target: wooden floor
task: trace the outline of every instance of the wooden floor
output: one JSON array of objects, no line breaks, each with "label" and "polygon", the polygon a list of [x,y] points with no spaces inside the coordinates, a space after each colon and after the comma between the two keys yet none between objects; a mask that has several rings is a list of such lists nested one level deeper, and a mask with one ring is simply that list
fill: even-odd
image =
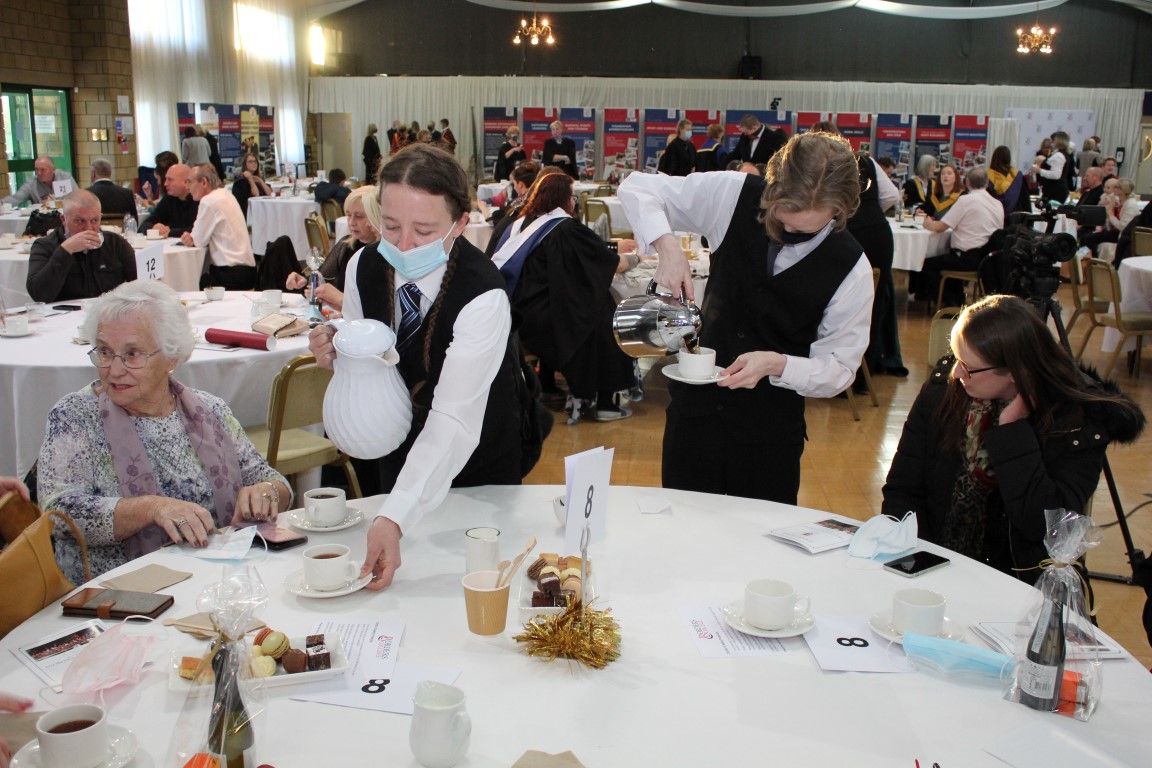
[{"label": "wooden floor", "polygon": [[[802,461],[801,505],[864,520],[880,512],[881,490],[908,411],[925,378],[929,319],[922,303],[898,307],[904,361],[911,374],[904,379],[881,375],[873,379],[882,406],[874,408],[863,398],[857,398],[863,420],[854,422],[846,400],[808,400],[806,413],[809,439]],[[564,484],[563,456],[601,445],[616,448],[611,482],[618,485],[659,486],[664,413],[668,400],[665,378],[655,368],[647,375],[645,400],[632,404],[634,416],[621,422],[565,424],[562,413],[544,447],[542,458],[525,482],[543,484]],[[1124,510],[1132,516],[1129,523],[1137,549],[1152,550],[1152,428],[1135,445],[1110,448],[1109,457]],[[1152,652],[1140,621],[1146,593],[1140,588],[1094,580],[1100,626],[1151,668]],[[1114,507],[1102,480],[1094,500],[1094,519],[1107,526],[1104,542],[1088,555],[1089,569],[1103,573],[1130,573]],[[1145,353],[1143,378],[1137,379],[1122,371],[1112,376],[1152,417],[1152,362]],[[1102,367],[1107,359],[1099,352],[1102,331],[1098,329],[1084,362]],[[1064,308],[1063,318],[1071,318],[1071,295],[1064,285],[1057,296]],[[1072,343],[1075,350],[1088,325],[1083,319],[1073,328]]]}]

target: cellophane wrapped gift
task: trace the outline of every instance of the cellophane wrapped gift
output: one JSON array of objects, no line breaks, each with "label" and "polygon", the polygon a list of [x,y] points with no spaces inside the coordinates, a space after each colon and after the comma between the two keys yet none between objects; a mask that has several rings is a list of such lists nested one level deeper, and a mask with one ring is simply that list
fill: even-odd
[{"label": "cellophane wrapped gift", "polygon": [[1016,628],[1015,672],[1004,697],[1042,711],[1050,711],[1085,721],[1090,718],[1101,696],[1103,683],[1099,649],[1087,602],[1086,585],[1078,560],[1101,540],[1100,530],[1088,517],[1062,509],[1045,510],[1046,528],[1045,545],[1050,557],[1041,563],[1042,572],[1028,598]]},{"label": "cellophane wrapped gift", "polygon": [[[197,601],[199,609],[210,616],[217,632],[191,685],[172,738],[168,766],[175,768],[212,768],[218,759],[220,768],[253,768],[260,763],[256,758],[258,725],[266,709],[263,684],[252,675],[245,630],[251,623],[257,610],[267,602],[268,593],[256,569],[250,566],[226,567],[220,581],[206,588]],[[212,697],[197,694],[201,686],[212,686]]]}]

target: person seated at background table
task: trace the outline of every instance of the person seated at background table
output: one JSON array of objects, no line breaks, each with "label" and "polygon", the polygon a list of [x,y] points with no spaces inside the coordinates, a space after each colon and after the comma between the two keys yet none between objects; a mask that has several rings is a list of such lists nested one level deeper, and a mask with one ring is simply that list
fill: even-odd
[{"label": "person seated at background table", "polygon": [[156,154],[154,172],[158,185],[154,188],[152,184],[146,181],[141,188],[142,197],[150,204],[158,201],[165,190],[166,173],[169,168],[180,163],[179,157],[168,149]]},{"label": "person seated at background table", "polygon": [[542,165],[547,166],[551,165],[559,167],[575,180],[578,176],[578,170],[576,162],[576,151],[575,142],[570,138],[563,136],[564,126],[561,121],[555,121],[550,124],[551,136],[545,142],[542,154]]},{"label": "person seated at background table", "polygon": [[1062,203],[1067,200],[1072,188],[1072,181],[1075,175],[1075,164],[1069,149],[1069,135],[1062,131],[1056,131],[1051,136],[1052,152],[1040,162],[1034,162],[1032,170],[1037,176],[1040,187],[1042,200],[1048,202]]},{"label": "person seated at background table", "polygon": [[209,163],[192,168],[190,187],[192,196],[200,205],[192,230],[183,234],[180,241],[186,246],[207,247],[210,261],[207,274],[201,277],[201,288],[207,285],[222,286],[229,290],[250,290],[255,286],[257,275],[254,257],[245,219],[235,198],[223,185],[214,168]]},{"label": "person seated at background table", "polygon": [[19,205],[25,202],[39,203],[54,199],[54,182],[66,181],[70,182],[72,191],[80,189],[74,178],[66,171],[56,169],[53,160],[46,156],[40,156],[34,162],[34,175],[30,178],[13,194],[3,198],[0,202]]},{"label": "person seated at background table", "polygon": [[518,126],[512,125],[507,128],[505,141],[500,145],[494,167],[494,177],[497,182],[509,179],[513,170],[526,159],[526,154],[520,140],[520,130]]},{"label": "person seated at background table", "polygon": [[681,119],[678,123],[676,129],[659,161],[658,170],[671,176],[686,176],[695,170],[695,159],[696,151],[694,146],[691,142],[692,122],[686,119]]},{"label": "person seated at background table", "polygon": [[[939,233],[951,230],[949,253],[927,258],[922,266],[918,299],[929,301],[937,300],[942,271],[975,271],[989,252],[994,234],[1004,226],[1005,214],[1002,204],[989,194],[986,170],[981,165],[969,170],[965,178],[967,192],[938,220],[930,216],[925,219],[923,226],[928,231]],[[949,283],[943,297],[944,306],[960,306],[964,304],[963,288]]]},{"label": "person seated at background table", "polygon": [[[528,161],[517,166],[511,171],[510,179],[515,197],[503,208],[493,212],[491,220],[493,227],[485,253],[489,256],[493,255],[507,229],[520,214],[526,201],[530,189],[541,173],[541,167],[533,161]],[[549,166],[543,169],[547,172],[563,172],[554,166]]]},{"label": "person seated at background table", "polygon": [[181,161],[191,167],[210,163],[211,152],[209,143],[206,138],[198,134],[195,126],[188,126],[184,131],[184,138],[181,143]]},{"label": "person seated at background table", "polygon": [[[364,185],[352,191],[345,204],[349,235],[335,244],[318,270],[325,280],[317,289],[317,297],[336,310],[342,310],[344,298],[343,294],[347,266],[353,255],[366,245],[376,243],[380,240],[380,213],[377,187],[373,185]],[[287,278],[285,288],[294,291],[305,288],[309,282],[304,276],[294,272]]]},{"label": "person seated at background table", "polygon": [[1138,198],[1133,196],[1135,185],[1130,178],[1113,178],[1104,183],[1100,204],[1105,208],[1106,222],[1098,231],[1087,234],[1082,240],[1082,244],[1090,249],[1094,254],[1098,254],[1100,243],[1118,243],[1120,234],[1141,212]]},{"label": "person seated at background table", "polygon": [[1110,178],[1116,178],[1118,173],[1118,161],[1113,157],[1109,156],[1104,158],[1101,161],[1100,166],[1104,172],[1104,181],[1106,181]]},{"label": "person seated at background table", "polygon": [[723,144],[724,127],[719,124],[709,124],[707,128],[707,137],[700,148],[696,150],[694,163],[696,172],[705,172],[723,170],[727,162],[728,154]]},{"label": "person seated at background table", "polygon": [[1078,207],[1095,205],[1099,205],[1104,189],[1105,174],[1102,168],[1093,166],[1087,169],[1082,176],[1080,196],[1076,204]]},{"label": "person seated at background table", "polygon": [[192,229],[196,221],[199,209],[199,200],[191,194],[191,167],[181,163],[177,163],[168,167],[163,176],[163,182],[166,193],[159,201],[154,211],[142,224],[141,231],[145,232],[154,229],[165,237],[180,237]]},{"label": "person seated at background table", "polygon": [[896,175],[896,163],[891,157],[883,156],[875,159],[878,166],[882,169],[884,173],[893,184],[899,184]]},{"label": "person seated at background table", "polygon": [[246,154],[242,162],[242,171],[236,175],[232,187],[232,192],[238,203],[242,212],[246,218],[248,208],[248,201],[250,197],[273,196],[273,191],[260,174],[260,160],[255,154]]},{"label": "person seated at background table", "polygon": [[1007,146],[1001,145],[993,151],[987,168],[989,193],[1001,203],[1006,217],[1016,211],[1031,212],[1031,203],[1026,191],[1025,177],[1011,163],[1011,152]]},{"label": "person seated at background table", "polygon": [[1030,304],[1014,296],[992,295],[964,309],[952,330],[951,346],[956,355],[942,358],[910,409],[883,491],[882,513],[900,518],[911,510],[917,513],[919,537],[973,558],[1030,583],[1038,576],[1035,567],[1049,555],[1044,548],[1045,510],[1059,508],[1083,512],[1097,484],[1109,442],[1133,442],[1146,421],[1139,407],[1110,383],[1103,383],[1079,369]]},{"label": "person seated at background table", "polygon": [[[511,333],[511,313],[504,280],[490,260],[462,236],[469,220],[471,203],[466,172],[451,154],[432,146],[416,144],[403,149],[380,168],[381,241],[352,256],[345,281],[344,316],[352,319],[373,318],[397,330],[398,368],[413,397],[414,411],[411,430],[404,444],[378,461],[379,478],[360,478],[365,494],[388,493],[369,528],[367,552],[361,575],[372,574],[371,590],[390,585],[401,563],[400,540],[427,513],[440,506],[451,487],[521,483],[521,398],[525,391],[519,347]],[[336,352],[331,341],[336,329],[321,325],[310,332],[310,349],[322,367],[331,367]]]},{"label": "person seated at background table", "polygon": [[[285,479],[261,457],[223,400],[180,384],[171,373],[190,356],[196,339],[177,293],[158,281],[138,280],[119,287],[87,305],[82,335],[94,344],[89,354],[100,379],[61,399],[49,413],[46,437],[38,459],[38,496],[44,509],[61,509],[74,519],[85,536],[94,577],[162,546],[167,541],[203,546],[214,529],[232,524],[275,520],[293,499]],[[65,526],[55,530],[56,557],[67,578],[78,584],[83,582],[80,546]]]},{"label": "person seated at background table", "polygon": [[927,204],[923,207],[927,215],[938,219],[945,215],[960,197],[964,190],[964,186],[956,167],[947,163],[940,167],[938,175],[932,186]]},{"label": "person seated at background table", "polygon": [[612,253],[591,229],[573,218],[572,179],[565,174],[552,173],[539,178],[533,186],[522,211],[492,259],[506,280],[513,307],[521,319],[518,333],[525,349],[539,357],[543,367],[563,373],[569,392],[565,407],[571,424],[586,416],[602,422],[629,418],[631,411],[619,403],[619,393],[634,385],[632,360],[618,347],[611,327],[616,304],[611,292],[612,281],[620,265],[620,255]]},{"label": "person seated at background table", "polygon": [[86,189],[99,199],[102,213],[107,214],[129,215],[135,218],[137,214],[135,196],[132,191],[117,185],[112,178],[112,164],[106,158],[96,158],[90,165],[91,186]]},{"label": "person seated at background table", "polygon": [[706,237],[712,249],[711,273],[702,307],[701,345],[716,350],[716,364],[724,367],[716,386],[690,386],[673,381],[664,435],[662,481],[665,487],[766,499],[795,505],[805,438],[804,397],[832,397],[850,385],[868,342],[873,293],[871,267],[859,244],[844,229],[859,203],[860,183],[856,157],[843,137],[811,132],[792,137],[767,165],[767,176],[723,172],[690,175],[684,179],[636,172],[623,181],[618,195],[643,253],[653,245],[660,257],[655,280],[676,294],[694,298],[690,266],[673,231],[691,231]]},{"label": "person seated at background table", "polygon": [[101,231],[101,210],[99,198],[89,192],[79,189],[64,198],[63,228],[36,240],[31,247],[26,285],[27,292],[37,302],[52,302],[95,297],[127,281],[135,280],[137,276],[135,253],[130,244],[119,234]]},{"label": "person seated at background table", "polygon": [[934,155],[923,155],[917,160],[915,175],[907,180],[904,185],[904,203],[906,207],[920,206],[927,214],[931,215],[931,198],[938,161]]},{"label": "person seated at background table", "polygon": [[317,203],[321,203],[332,198],[339,203],[342,209],[347,198],[351,192],[351,188],[344,186],[347,176],[341,168],[334,168],[328,171],[326,180],[318,182],[314,191],[314,198]]}]

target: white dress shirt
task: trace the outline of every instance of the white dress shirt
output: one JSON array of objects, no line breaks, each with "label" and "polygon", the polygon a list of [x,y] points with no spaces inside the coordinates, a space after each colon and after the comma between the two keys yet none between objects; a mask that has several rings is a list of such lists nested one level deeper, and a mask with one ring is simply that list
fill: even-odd
[{"label": "white dress shirt", "polygon": [[[453,327],[453,334],[425,424],[410,451],[394,487],[375,514],[393,520],[405,533],[426,513],[438,507],[446,498],[453,480],[463,468],[479,443],[490,387],[503,361],[511,325],[510,303],[504,289],[495,289],[477,296],[462,309]],[[363,319],[364,313],[355,278],[360,258],[367,252],[370,258],[384,258],[376,252],[362,249],[351,258],[347,266],[343,313],[348,319]],[[425,318],[439,292],[446,265],[415,281],[422,295],[420,302],[421,319]],[[395,300],[394,330],[398,327],[400,314],[399,301]],[[403,284],[397,275],[393,292]]]},{"label": "white dress shirt", "polygon": [[[621,185],[618,195],[642,253],[649,252],[655,239],[675,231],[691,231],[705,236],[713,252],[720,249],[747,174],[726,171],[695,174],[683,178],[633,172]],[[873,292],[871,266],[862,252],[856,264],[838,288],[826,308],[807,357],[786,355],[786,365],[782,375],[768,377],[772,385],[792,389],[807,397],[830,397],[844,390],[852,381],[868,343]],[[832,230],[832,222],[808,242],[783,247],[775,261],[773,274],[777,274],[798,263],[821,243]]]},{"label": "white dress shirt", "polygon": [[229,189],[219,188],[201,198],[196,218],[191,233],[194,244],[198,247],[207,247],[213,264],[217,266],[255,266],[253,252],[245,218],[235,197]]},{"label": "white dress shirt", "polygon": [[984,189],[970,190],[956,200],[939,221],[952,229],[950,247],[955,250],[966,251],[982,247],[987,243],[995,231],[1002,228],[1004,224],[1004,206]]},{"label": "white dress shirt", "polygon": [[1066,155],[1062,152],[1054,151],[1047,159],[1048,168],[1041,167],[1038,171],[1039,176],[1048,179],[1061,179],[1064,174],[1064,169],[1066,162]]},{"label": "white dress shirt", "polygon": [[887,211],[901,199],[901,191],[897,189],[885,170],[873,159],[870,158],[875,172],[880,207],[882,211]]}]

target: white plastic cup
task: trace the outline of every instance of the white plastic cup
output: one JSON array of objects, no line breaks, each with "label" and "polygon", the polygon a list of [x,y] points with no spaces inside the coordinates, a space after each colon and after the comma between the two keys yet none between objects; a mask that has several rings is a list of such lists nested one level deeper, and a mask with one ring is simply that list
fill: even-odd
[{"label": "white plastic cup", "polygon": [[494,571],[498,569],[499,557],[499,543],[500,531],[492,527],[477,527],[466,530],[465,535],[466,574],[482,571]]}]

